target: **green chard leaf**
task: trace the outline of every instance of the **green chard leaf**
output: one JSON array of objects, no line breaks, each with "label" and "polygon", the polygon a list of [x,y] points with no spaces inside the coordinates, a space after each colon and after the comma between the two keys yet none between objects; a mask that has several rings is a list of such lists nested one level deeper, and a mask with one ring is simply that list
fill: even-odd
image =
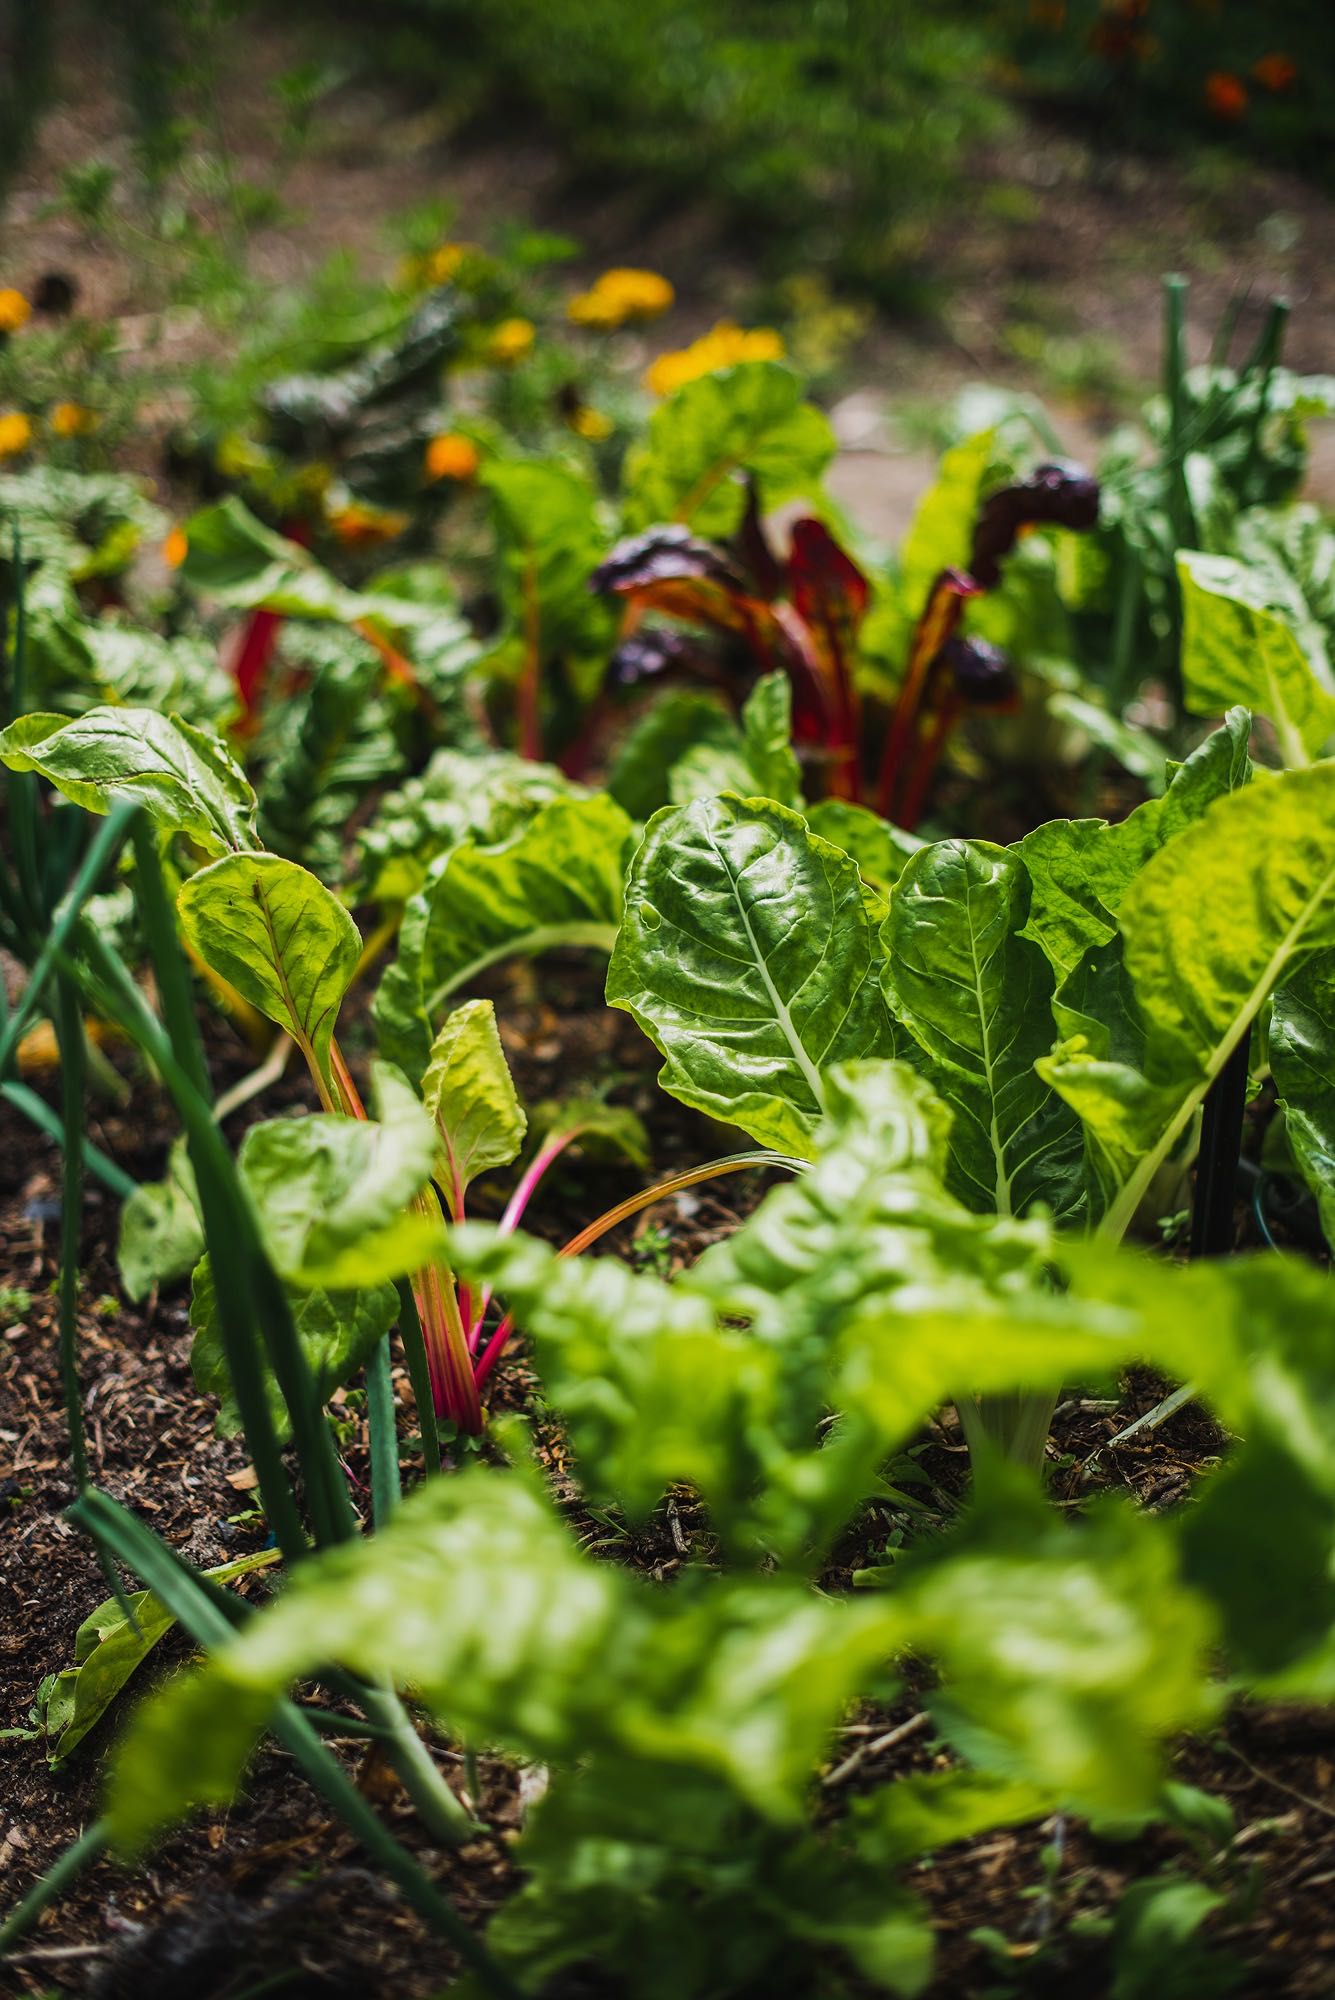
[{"label": "green chard leaf", "polygon": [[1216,714],[1233,702],[1243,702],[1268,717],[1274,725],[1285,765],[1306,766],[1335,732],[1335,690],[1325,658],[1309,660],[1288,617],[1275,604],[1275,592],[1266,573],[1228,556],[1180,550],[1176,559],[1184,612],[1182,670],[1186,704],[1194,714]]},{"label": "green chard leaf", "polygon": [[0,734],[0,759],[13,771],[39,773],[72,802],[96,814],[106,814],[115,800],[132,799],[143,805],[162,828],[185,834],[209,855],[224,856],[255,848],[255,793],[220,739],[180,719],[142,708],[98,706],[72,721],[60,715],[23,715]]},{"label": "green chard leaf", "polygon": [[1335,1248],[1335,951],[1315,952],[1273,996],[1269,1032],[1270,1065],[1276,1088],[1285,1108],[1285,1128],[1293,1155],[1316,1200],[1328,1242]]},{"label": "green chard leaf", "polygon": [[[286,1283],[285,1289],[297,1337],[322,1401],[362,1369],[399,1314],[399,1297],[394,1283],[382,1283],[344,1291]],[[192,1375],[200,1394],[217,1397],[220,1406],[215,1427],[220,1436],[235,1435],[244,1429],[227,1365],[209,1257],[205,1256],[195,1268],[189,1320],[194,1334],[191,1352]],[[290,1417],[277,1380],[264,1362],[264,1387],[277,1435],[282,1442],[291,1437]]]},{"label": "green chard leaf", "polygon": [[553,799],[507,841],[492,847],[468,841],[440,858],[422,891],[408,903],[400,935],[399,955],[382,980],[373,1009],[382,1052],[417,1077],[429,1059],[435,1023],[445,1002],[497,961],[510,956],[531,956],[563,946],[611,952],[621,911],[623,886],[633,834],[631,821],[611,799],[600,795]]},{"label": "green chard leaf", "polygon": [[[422,1267],[444,1247],[440,1224],[407,1206],[430,1179],[438,1146],[435,1127],[408,1085],[390,1065],[378,1064],[373,1073],[374,1121],[327,1114],[274,1119],[249,1128],[238,1155],[238,1170],[255,1207],[266,1248],[287,1290],[296,1330],[323,1397],[357,1371],[398,1314],[398,1296],[392,1281]],[[208,1258],[195,1271],[190,1321],[197,1332],[191,1360],[199,1389],[221,1397],[220,1431],[239,1429],[218,1323]],[[271,1376],[266,1383],[274,1416],[285,1434],[288,1419],[277,1383]]]},{"label": "green chard leaf", "polygon": [[724,756],[737,753],[739,733],[735,722],[718,696],[688,687],[666,691],[632,727],[612,758],[606,790],[635,819],[646,820],[656,811],[670,803],[669,781],[671,772],[687,753],[710,750]]},{"label": "green chard leaf", "polygon": [[947,1185],[971,1207],[983,1213],[1020,1214],[1042,1201],[1060,1218],[1074,1213],[1083,1198],[1079,1121],[1033,1067],[1053,1046],[1053,973],[1043,949],[1022,935],[1030,910],[1030,879],[1020,858],[983,842],[945,841],[924,849],[910,859],[896,886],[883,936],[887,954],[882,976],[889,1005],[925,1052],[929,1078],[953,1111]]},{"label": "green chard leaf", "polygon": [[176,901],[184,935],[197,954],[267,1018],[289,1033],[330,1084],[330,1046],[340,1006],[360,958],[361,940],[351,916],[317,878],[297,864],[266,852],[228,856],[199,871],[185,883]]},{"label": "green chard leaf", "polygon": [[728,795],[655,814],[633,866],[607,984],[608,1003],[629,1011],[666,1058],[659,1082],[685,1103],[747,1131],[759,1142],[803,1155],[826,1104],[824,1072],[831,1063],[895,1052],[894,1029],[877,985],[881,956],[875,925],[880,908],[847,855],[809,832],[801,816],[774,802]]},{"label": "green chard leaf", "polygon": [[868,808],[848,801],[827,799],[803,810],[811,831],[851,855],[864,879],[876,891],[888,896],[909,861],[926,843],[916,836],[897,827]]},{"label": "green chard leaf", "polygon": [[434,1040],[422,1083],[422,1101],[436,1125],[440,1147],[436,1175],[456,1221],[462,1215],[467,1188],[478,1174],[512,1163],[521,1149],[527,1127],[496,1027],[494,1004],[488,999],[466,1002],[447,1016]]},{"label": "green chard leaf", "polygon": [[383,1282],[420,1267],[440,1245],[440,1230],[423,1217],[404,1212],[431,1177],[437,1150],[437,1131],[413,1091],[391,1065],[379,1062],[372,1073],[374,1120],[323,1114],[273,1119],[248,1129],[237,1162],[258,1213],[266,1245],[280,1274],[296,1283],[342,1289]]},{"label": "green chard leaf", "polygon": [[[331,1659],[380,1680],[406,1686],[468,1741],[495,1742],[541,1760],[572,1760],[598,1751],[616,1760],[624,1784],[666,1784],[672,1774],[697,1773],[782,1826],[800,1825],[804,1788],[840,1711],[893,1645],[897,1620],[886,1606],[821,1599],[791,1580],[725,1583],[680,1605],[621,1569],[587,1561],[537,1485],[512,1475],[480,1467],[422,1485],[377,1538],[330,1550],[199,1672],[186,1673],[138,1712],[116,1758],[109,1806],[113,1840],[131,1851],[193,1803],[229,1799],[254,1741],[289,1683]],[[448,1618],[422,1611],[446,1604]]]},{"label": "green chard leaf", "polygon": [[127,1296],[136,1301],[146,1298],[153,1287],[188,1275],[204,1252],[205,1244],[194,1176],[184,1139],[178,1139],[171,1148],[167,1174],[160,1182],[140,1184],[127,1199],[121,1211],[117,1252],[118,1270]]},{"label": "green chard leaf", "polygon": [[801,380],[792,370],[775,361],[748,361],[700,377],[681,386],[654,411],[644,441],[628,453],[626,527],[631,530],[661,521],[679,520],[705,536],[722,537],[735,531],[744,510],[745,492],[737,476],[744,471],[755,478],[765,510],[817,490],[821,475],[835,453],[835,440],[827,417],[805,400]]},{"label": "green chard leaf", "polygon": [[505,751],[462,752],[444,747],[434,753],[425,771],[382,799],[372,820],[359,836],[361,890],[366,898],[386,904],[404,903],[425,884],[432,864],[444,853],[469,839],[490,846],[510,838],[554,798],[588,795],[553,766],[524,759]]},{"label": "green chard leaf", "polygon": [[[126,1617],[121,1603],[114,1599],[101,1604],[79,1625],[74,1644],[74,1666],[60,1671],[47,1697],[42,1718],[50,1768],[59,1768],[80,1745],[152,1650],[176,1621],[152,1593],[143,1589],[127,1598],[139,1630]],[[201,1572],[213,1583],[222,1585],[280,1560],[277,1549],[262,1549]]]},{"label": "green chard leaf", "polygon": [[484,467],[479,479],[491,495],[499,542],[499,587],[508,630],[498,650],[500,659],[514,668],[535,649],[540,659],[562,658],[587,699],[597,690],[617,625],[614,607],[589,589],[589,579],[606,551],[606,535],[600,520],[598,494],[590,477],[572,467],[553,462],[492,460]]},{"label": "green chard leaf", "polygon": [[249,610],[266,609],[280,615],[351,622],[365,614],[363,597],[340,584],[299,544],[267,527],[234,495],[195,513],[185,524],[187,551],[180,570],[181,579],[193,589],[230,607]]},{"label": "green chard leaf", "polygon": [[[1106,1210],[1100,1228],[1112,1236],[1125,1231],[1155,1171],[1180,1140],[1197,1105],[1274,987],[1288,977],[1308,951],[1335,940],[1335,763],[1287,773],[1227,795],[1147,862],[1123,897],[1120,918],[1125,973],[1143,1041],[1143,1060],[1132,1063],[1080,1032],[1039,1063],[1040,1072],[1082,1117],[1090,1159]],[[1127,986],[1119,979],[1107,986],[1125,1019]]]},{"label": "green chard leaf", "polygon": [[1234,707],[1221,725],[1176,769],[1165,793],[1135,809],[1125,820],[1112,824],[1099,819],[1044,822],[1016,844],[1033,885],[1030,912],[1023,934],[1041,944],[1060,975],[1072,972],[1086,951],[1109,943],[1117,933],[1117,914],[1128,887],[1153,853],[1203,814],[1212,802],[1250,780],[1250,712]]},{"label": "green chard leaf", "polygon": [[732,743],[706,740],[687,749],[668,775],[672,803],[688,804],[697,798],[716,796],[725,791],[770,798],[799,811],[804,808],[799,767],[791,745],[791,686],[786,675],[777,672],[760,678],[744,706],[741,727]]}]

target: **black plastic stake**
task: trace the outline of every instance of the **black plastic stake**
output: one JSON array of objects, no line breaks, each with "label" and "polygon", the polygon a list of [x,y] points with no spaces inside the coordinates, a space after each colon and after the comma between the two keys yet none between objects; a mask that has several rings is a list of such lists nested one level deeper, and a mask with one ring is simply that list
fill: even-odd
[{"label": "black plastic stake", "polygon": [[1250,1031],[1238,1044],[1205,1096],[1191,1223],[1190,1254],[1192,1258],[1228,1255],[1234,1249],[1236,1186],[1248,1085]]}]

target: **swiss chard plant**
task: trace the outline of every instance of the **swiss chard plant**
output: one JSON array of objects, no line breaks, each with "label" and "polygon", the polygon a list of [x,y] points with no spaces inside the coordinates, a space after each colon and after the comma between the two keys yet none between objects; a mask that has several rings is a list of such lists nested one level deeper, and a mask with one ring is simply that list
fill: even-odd
[{"label": "swiss chard plant", "polygon": [[[1335,1529],[1329,1426],[1292,1424],[1293,1408],[1323,1409],[1332,1398],[1330,1303],[1322,1276],[1291,1260],[1240,1259],[1169,1270],[1143,1253],[967,1206],[948,1191],[952,1108],[908,1065],[876,1057],[830,1068],[808,1171],[674,1285],[477,1226],[458,1234],[454,1254],[474,1285],[500,1284],[521,1312],[591,1495],[642,1521],[672,1482],[697,1488],[723,1552],[659,1588],[582,1554],[532,1470],[521,1464],[428,1483],[372,1541],[328,1551],[137,1715],[112,1767],[105,1834],[130,1854],[191,1804],[226,1802],[260,1731],[290,1726],[292,1684],[337,1665],[370,1683],[405,1683],[463,1743],[497,1745],[546,1767],[549,1788],[521,1840],[525,1888],[491,1923],[475,1989],[540,1992],[558,1972],[595,1963],[633,1995],[740,1994],[780,1976],[787,1990],[920,1992],[931,1977],[931,1932],[899,1870],[948,1841],[1067,1810],[1134,1825],[1165,1813],[1164,1746],[1178,1731],[1208,1726],[1233,1691],[1300,1699],[1328,1689],[1335,1604],[1326,1575]],[[1076,1524],[1060,1519],[1015,1472],[986,1457],[971,1512],[849,1598],[810,1589],[828,1551],[896,1448],[963,1382],[1031,1398],[1070,1378],[1105,1381],[1135,1359],[1195,1378],[1239,1443],[1185,1512],[1154,1517],[1107,1499]],[[934,1769],[840,1796],[831,1745],[852,1697],[894,1693],[909,1653],[938,1750]],[[1262,1490],[1291,1531],[1279,1564],[1238,1563],[1239,1538]],[[826,1807],[813,1817],[812,1778],[824,1766]]]},{"label": "swiss chard plant", "polygon": [[[679,525],[657,527],[620,545],[594,575],[594,588],[621,598],[628,608],[615,664],[620,677],[630,680],[689,665],[726,686],[740,675],[782,673],[791,681],[794,739],[819,796],[871,806],[909,831],[919,820],[943,746],[962,713],[1014,705],[1018,685],[1006,654],[989,640],[959,632],[964,605],[1001,582],[1001,565],[1023,531],[1043,524],[1087,531],[1098,519],[1098,485],[1077,469],[1048,463],[1024,478],[981,495],[966,560],[904,583],[914,611],[895,691],[888,704],[869,700],[859,638],[872,601],[870,581],[819,518],[801,517],[792,525],[790,553],[781,561],[768,540],[753,494],[731,545],[710,544]],[[682,628],[708,636],[693,649]],[[646,627],[647,617],[673,621]]]},{"label": "swiss chard plant", "polygon": [[[945,1184],[977,1214],[1049,1214],[1067,1228],[1102,1241],[1122,1241],[1166,1176],[1185,1172],[1200,1108],[1274,993],[1320,959],[1335,930],[1335,762],[1250,781],[1248,713],[1237,710],[1176,772],[1166,792],[1114,826],[1098,820],[1048,822],[1008,849],[981,841],[937,841],[910,855],[887,895],[864,876],[855,858],[781,803],[731,793],[658,812],[633,863],[606,993],[646,1028],[665,1058],[659,1081],[677,1097],[765,1143],[801,1154],[826,1109],[830,1067],[849,1060],[896,1056],[912,1065],[952,1107]],[[1046,1420],[1023,1439],[1024,1456],[1041,1449]]]}]

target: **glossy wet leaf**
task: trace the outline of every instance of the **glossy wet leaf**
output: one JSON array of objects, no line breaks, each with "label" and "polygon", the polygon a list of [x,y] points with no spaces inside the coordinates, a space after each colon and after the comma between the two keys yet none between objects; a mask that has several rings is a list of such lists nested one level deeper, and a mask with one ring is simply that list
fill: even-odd
[{"label": "glossy wet leaf", "polygon": [[202,959],[266,1017],[290,1034],[317,1064],[328,1084],[331,1040],[342,1000],[360,958],[361,939],[349,913],[313,874],[293,862],[265,853],[229,856],[199,871],[182,887],[177,905],[185,938]]},{"label": "glossy wet leaf", "polygon": [[1079,1121],[1033,1067],[1051,1051],[1053,974],[1042,948],[1022,935],[1030,909],[1030,879],[1019,857],[986,843],[947,840],[913,855],[896,885],[883,937],[886,953],[883,981],[890,1006],[924,1052],[929,1078],[953,1112],[947,1185],[971,1207],[983,1213],[1022,1214],[1040,1201],[1059,1217],[1073,1213],[1083,1197]]},{"label": "glossy wet leaf", "polygon": [[115,800],[132,799],[143,805],[162,828],[185,834],[209,855],[222,856],[255,848],[255,792],[219,738],[182,720],[148,709],[99,706],[72,720],[56,715],[28,714],[0,733],[0,758],[12,771],[36,771],[76,804],[95,814],[106,814]]},{"label": "glossy wet leaf", "polygon": [[802,1154],[826,1103],[823,1071],[835,1062],[895,1052],[894,1031],[877,983],[881,959],[874,904],[849,856],[810,833],[799,815],[769,801],[728,796],[658,813],[650,823],[627,884],[625,916],[608,975],[608,1002],[631,1013],[667,1059],[659,1081],[683,1102],[744,1129],[759,1142]]},{"label": "glossy wet leaf", "polygon": [[1143,866],[1123,899],[1120,914],[1125,970],[1145,1035],[1143,1066],[1110,1059],[1076,1035],[1039,1067],[1081,1117],[1107,1208],[1103,1229],[1116,1234],[1126,1227],[1155,1169],[1180,1138],[1196,1106],[1273,988],[1295,970],[1306,952],[1335,939],[1335,765],[1320,765],[1247,786],[1219,801]]},{"label": "glossy wet leaf", "polygon": [[1335,1247],[1335,951],[1316,952],[1273,997],[1269,1033],[1269,1055],[1274,1084],[1285,1107],[1285,1130],[1293,1155],[1316,1200],[1328,1241]]}]

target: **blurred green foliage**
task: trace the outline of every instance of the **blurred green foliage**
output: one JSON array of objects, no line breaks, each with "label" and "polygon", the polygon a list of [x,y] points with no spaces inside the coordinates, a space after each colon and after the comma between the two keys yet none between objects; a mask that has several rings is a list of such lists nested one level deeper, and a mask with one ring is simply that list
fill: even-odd
[{"label": "blurred green foliage", "polygon": [[1004,127],[1006,113],[986,79],[988,42],[974,9],[956,6],[925,10],[906,0],[676,0],[669,5],[637,10],[614,0],[497,0],[483,9],[462,0],[400,0],[375,20],[374,59],[419,82],[433,78],[460,128],[541,131],[557,144],[575,177],[642,191],[647,213],[698,198],[716,206],[778,272],[801,267],[886,296],[904,297],[920,291],[928,227],[960,192],[967,150]]}]

